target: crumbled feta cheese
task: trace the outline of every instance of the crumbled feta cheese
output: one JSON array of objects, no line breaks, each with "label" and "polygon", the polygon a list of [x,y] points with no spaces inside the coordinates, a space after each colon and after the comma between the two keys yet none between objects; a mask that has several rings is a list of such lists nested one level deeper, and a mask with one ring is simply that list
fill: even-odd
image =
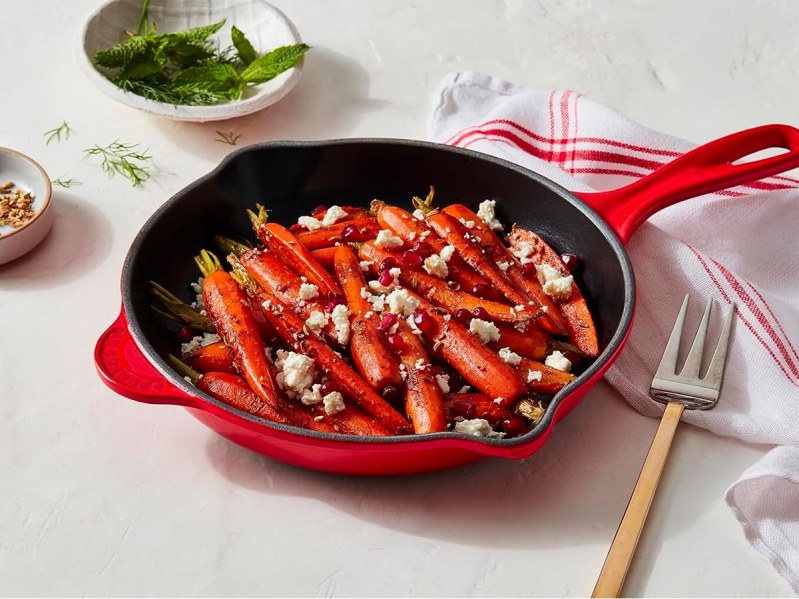
[{"label": "crumbled feta cheese", "polygon": [[449,262],[453,255],[455,250],[454,246],[450,245],[446,245],[440,250],[439,255],[445,262]]},{"label": "crumbled feta cheese", "polygon": [[192,282],[191,287],[195,295],[195,300],[190,307],[201,310],[205,308],[203,296],[202,291],[202,286],[204,281],[204,277],[199,277],[196,283]]},{"label": "crumbled feta cheese", "polygon": [[188,382],[188,383],[193,384],[192,378],[189,376],[184,376],[183,379]]},{"label": "crumbled feta cheese", "polygon": [[314,284],[302,283],[299,290],[299,300],[309,300],[318,297],[319,293],[318,286]]},{"label": "crumbled feta cheese", "polygon": [[501,271],[506,272],[510,266],[512,262],[506,261],[504,262],[498,262],[497,265],[500,269]]},{"label": "crumbled feta cheese", "polygon": [[407,316],[411,315],[419,306],[419,301],[413,297],[404,289],[394,289],[386,298],[390,312]]},{"label": "crumbled feta cheese", "polygon": [[411,231],[408,236],[411,241],[415,239],[416,235],[416,231]]},{"label": "crumbled feta cheese", "polygon": [[495,215],[496,201],[494,200],[484,200],[479,206],[477,216],[487,224],[492,230],[496,230],[498,231],[503,229],[502,225]]},{"label": "crumbled feta cheese", "polygon": [[471,220],[467,220],[463,218],[458,219],[466,228],[470,229],[474,227],[475,226],[475,222]]},{"label": "crumbled feta cheese", "polygon": [[527,328],[527,322],[521,321],[523,322],[518,322],[513,325],[514,329],[522,333],[526,332]]},{"label": "crumbled feta cheese", "polygon": [[343,411],[345,407],[342,394],[338,391],[334,391],[324,396],[323,400],[325,412],[328,414],[334,414]]},{"label": "crumbled feta cheese", "polygon": [[386,296],[380,295],[369,294],[364,298],[368,300],[372,306],[373,311],[378,312],[382,312],[385,308],[385,302]]},{"label": "crumbled feta cheese", "polygon": [[316,333],[320,333],[329,320],[327,315],[320,311],[313,311],[305,322],[305,326],[311,331]]},{"label": "crumbled feta cheese", "polygon": [[261,304],[264,309],[271,311],[272,307],[272,301],[267,299]]},{"label": "crumbled feta cheese", "polygon": [[570,372],[572,364],[559,350],[555,350],[545,358],[545,365],[566,372]]},{"label": "crumbled feta cheese", "polygon": [[[418,336],[420,336],[423,334],[414,321],[413,316],[414,315],[410,315],[406,318],[406,322],[410,328],[412,333]],[[395,330],[391,332],[396,332]],[[399,325],[394,325],[397,326]]]},{"label": "crumbled feta cheese", "polygon": [[531,383],[535,381],[541,381],[542,379],[542,374],[540,371],[528,370],[527,381],[527,383]]},{"label": "crumbled feta cheese", "polygon": [[470,385],[465,385],[457,392],[460,393],[466,393],[470,392],[471,388]]},{"label": "crumbled feta cheese", "polygon": [[333,224],[346,217],[347,213],[338,205],[332,205],[326,212],[323,218],[322,223],[325,227]]},{"label": "crumbled feta cheese", "polygon": [[569,275],[564,277],[560,271],[546,263],[535,265],[538,280],[546,294],[556,299],[567,299],[572,293],[573,276]]},{"label": "crumbled feta cheese", "polygon": [[338,304],[333,310],[331,316],[336,332],[338,342],[343,345],[346,345],[349,339],[350,332],[349,311],[348,307],[344,304]]},{"label": "crumbled feta cheese", "polygon": [[420,371],[424,370],[427,366],[423,358],[418,358],[420,359],[417,359],[414,365],[415,368]]},{"label": "crumbled feta cheese", "polygon": [[492,322],[473,317],[470,322],[469,329],[470,332],[476,335],[485,343],[496,341],[500,338],[500,333],[498,328]]},{"label": "crumbled feta cheese", "polygon": [[376,246],[388,249],[401,247],[403,245],[403,241],[389,230],[385,229],[381,229],[378,234],[375,240],[375,244]]},{"label": "crumbled feta cheese", "polygon": [[424,260],[423,267],[427,273],[443,279],[447,277],[449,273],[447,263],[443,258],[436,254],[433,254]]},{"label": "crumbled feta cheese", "polygon": [[436,374],[435,378],[441,392],[445,394],[449,393],[450,389],[449,384],[449,379],[450,379],[449,375],[443,374]]},{"label": "crumbled feta cheese", "polygon": [[322,422],[324,420],[324,416],[320,415],[314,417],[314,421],[318,422]]},{"label": "crumbled feta cheese", "polygon": [[362,287],[360,291],[360,296],[365,299],[368,299],[371,295],[371,293],[365,288],[367,287]]},{"label": "crumbled feta cheese", "polygon": [[503,400],[501,397],[497,397],[493,399],[493,403],[500,405],[502,404]]},{"label": "crumbled feta cheese", "polygon": [[389,268],[389,273],[392,277],[396,278],[397,277],[401,274],[401,269],[398,267],[394,267],[390,269]]},{"label": "crumbled feta cheese", "polygon": [[422,241],[425,240],[432,232],[432,231],[428,229],[422,232],[419,238],[421,242]]},{"label": "crumbled feta cheese", "polygon": [[407,372],[406,368],[404,364],[400,364],[400,367],[399,367],[401,379],[404,381],[407,379]]},{"label": "crumbled feta cheese", "polygon": [[499,350],[499,357],[504,361],[512,366],[519,366],[522,357],[518,354],[512,351],[508,347],[504,347]]},{"label": "crumbled feta cheese", "polygon": [[505,436],[505,433],[497,432],[493,430],[490,424],[487,420],[480,418],[465,420],[456,423],[454,427],[455,432],[467,434],[481,437],[496,438],[501,438]]},{"label": "crumbled feta cheese", "polygon": [[305,389],[300,396],[300,399],[303,404],[308,405],[316,404],[322,401],[321,388],[321,384],[316,383],[309,388]]},{"label": "crumbled feta cheese", "polygon": [[303,227],[311,231],[321,228],[323,225],[323,223],[317,219],[309,216],[301,216],[298,220],[298,224]]},{"label": "crumbled feta cheese", "polygon": [[529,258],[534,252],[534,247],[531,243],[527,242],[521,242],[518,249],[515,248],[510,250],[512,254],[518,258],[522,265],[533,261]]},{"label": "crumbled feta cheese", "polygon": [[443,320],[447,322],[451,320],[452,317],[451,314],[447,313],[446,312],[443,316]]},{"label": "crumbled feta cheese", "polygon": [[291,397],[301,396],[304,391],[313,384],[314,362],[310,357],[293,352],[278,351],[278,358],[275,364],[276,368],[280,371],[276,379],[278,383],[287,393]]},{"label": "crumbled feta cheese", "polygon": [[370,271],[370,267],[373,263],[373,262],[366,260],[359,262],[359,266],[362,272],[368,272]]},{"label": "crumbled feta cheese", "polygon": [[202,336],[196,336],[189,342],[181,344],[181,352],[183,356],[185,356],[202,347],[221,341],[221,339],[219,335],[215,333],[209,333],[207,332],[202,334]]},{"label": "crumbled feta cheese", "polygon": [[378,280],[368,281],[368,285],[371,290],[380,294],[388,294],[395,285],[393,281],[388,287],[384,286]]},{"label": "crumbled feta cheese", "polygon": [[424,220],[424,216],[423,212],[419,209],[415,209],[413,213],[413,217],[419,220]]}]

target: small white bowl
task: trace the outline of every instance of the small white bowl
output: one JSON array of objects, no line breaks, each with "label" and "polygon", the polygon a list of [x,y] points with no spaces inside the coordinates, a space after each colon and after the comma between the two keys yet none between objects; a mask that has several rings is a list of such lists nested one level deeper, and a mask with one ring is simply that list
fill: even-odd
[{"label": "small white bowl", "polygon": [[42,241],[52,226],[53,214],[51,208],[52,189],[50,178],[39,164],[27,156],[14,150],[0,147],[0,186],[7,181],[13,181],[16,187],[26,192],[32,192],[34,197],[32,207],[35,213],[33,218],[17,229],[9,225],[0,225],[0,265],[11,261],[27,253]]},{"label": "small white bowl", "polygon": [[[136,29],[143,0],[110,0],[87,17],[78,43],[77,56],[80,67],[92,82],[106,95],[133,108],[172,119],[199,122],[224,120],[256,112],[278,101],[291,91],[301,76],[303,59],[294,67],[265,83],[255,86],[248,86],[241,99],[211,106],[196,106],[174,105],[150,100],[119,88],[108,79],[106,70],[95,65],[93,59],[95,53],[125,39],[124,31]],[[158,32],[166,33],[212,24],[226,18],[225,26],[213,37],[221,40],[222,48],[231,45],[230,32],[232,24],[243,31],[258,53],[262,54],[281,46],[301,43],[300,35],[293,23],[279,10],[263,0],[151,0],[148,21],[156,23]]]}]

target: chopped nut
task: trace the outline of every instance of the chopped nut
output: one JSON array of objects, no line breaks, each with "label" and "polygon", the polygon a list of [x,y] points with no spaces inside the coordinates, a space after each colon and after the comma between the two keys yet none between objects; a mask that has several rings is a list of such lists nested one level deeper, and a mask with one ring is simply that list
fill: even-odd
[{"label": "chopped nut", "polygon": [[0,187],[0,226],[5,225],[9,225],[14,228],[18,228],[23,226],[35,216],[35,212],[32,208],[33,200],[33,194],[30,192],[25,192],[15,186],[14,182],[8,181]]}]

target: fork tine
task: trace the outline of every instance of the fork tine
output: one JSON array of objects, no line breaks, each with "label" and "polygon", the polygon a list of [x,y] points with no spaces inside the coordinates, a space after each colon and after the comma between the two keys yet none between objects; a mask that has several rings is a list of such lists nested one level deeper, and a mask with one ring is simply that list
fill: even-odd
[{"label": "fork tine", "polygon": [[689,295],[686,294],[681,308],[676,320],[657,370],[656,376],[667,376],[676,374],[676,365],[684,321],[686,316],[689,299]]},{"label": "fork tine", "polygon": [[696,333],[683,367],[679,374],[681,378],[698,378],[701,366],[702,359],[709,318],[712,307],[712,299],[708,301],[702,319]]},{"label": "fork tine", "polygon": [[724,370],[729,343],[730,331],[734,314],[737,306],[733,303],[730,308],[725,317],[722,330],[713,356],[703,381],[708,384],[712,384],[716,389],[720,388]]}]

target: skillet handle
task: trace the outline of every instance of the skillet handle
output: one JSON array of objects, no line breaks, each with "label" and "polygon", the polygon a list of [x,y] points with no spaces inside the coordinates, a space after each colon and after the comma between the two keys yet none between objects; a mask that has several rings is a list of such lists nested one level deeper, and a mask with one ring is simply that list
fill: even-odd
[{"label": "skillet handle", "polygon": [[136,344],[128,329],[126,317],[123,310],[117,319],[100,337],[96,345],[94,357],[98,373],[103,382],[114,391],[130,399],[150,404],[171,404],[187,406],[196,404],[196,399],[173,385],[151,365]]},{"label": "skillet handle", "polygon": [[[756,127],[729,135],[695,148],[633,183],[612,191],[592,193],[581,192],[575,194],[597,211],[616,232],[625,244],[637,228],[654,213],[680,201],[759,180],[799,167],[799,129],[787,125],[773,124]],[[788,151],[775,156],[738,164],[733,163],[747,156],[771,148],[782,148]]]}]

